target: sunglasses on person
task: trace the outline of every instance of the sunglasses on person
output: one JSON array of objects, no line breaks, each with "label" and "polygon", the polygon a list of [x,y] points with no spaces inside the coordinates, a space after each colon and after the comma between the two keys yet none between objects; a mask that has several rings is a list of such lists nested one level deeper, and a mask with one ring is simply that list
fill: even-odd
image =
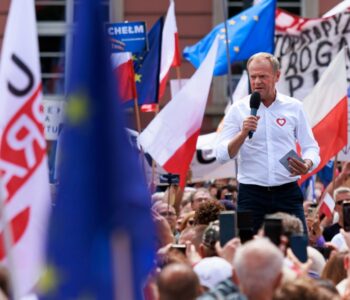
[{"label": "sunglasses on person", "polygon": [[350,199],[344,199],[342,200],[336,201],[336,205],[340,205],[339,206],[343,204],[344,201],[350,201]]}]

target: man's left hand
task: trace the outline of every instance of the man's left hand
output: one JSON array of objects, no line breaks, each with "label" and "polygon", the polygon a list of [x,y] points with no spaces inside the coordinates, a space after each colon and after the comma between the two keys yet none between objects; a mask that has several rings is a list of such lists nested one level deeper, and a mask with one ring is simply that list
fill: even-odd
[{"label": "man's left hand", "polygon": [[291,177],[300,175],[304,175],[308,173],[311,168],[313,164],[311,160],[307,159],[304,160],[304,162],[302,162],[294,158],[291,158],[289,161],[289,166],[291,170]]}]

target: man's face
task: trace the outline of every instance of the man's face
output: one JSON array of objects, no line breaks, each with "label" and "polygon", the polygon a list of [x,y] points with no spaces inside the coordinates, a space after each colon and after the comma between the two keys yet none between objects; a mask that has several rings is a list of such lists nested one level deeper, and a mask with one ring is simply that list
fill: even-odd
[{"label": "man's face", "polygon": [[341,193],[337,194],[335,202],[335,211],[337,211],[339,215],[340,218],[344,217],[343,216],[343,207],[342,205],[344,201],[350,201],[350,193],[348,192],[343,192],[345,193]]},{"label": "man's face", "polygon": [[174,207],[170,205],[169,207],[166,203],[163,203],[157,207],[156,210],[157,212],[167,220],[173,232],[175,230],[176,226],[176,213]]},{"label": "man's face", "polygon": [[199,208],[200,204],[204,202],[209,200],[210,199],[210,195],[209,192],[201,191],[197,191],[199,192],[196,192],[193,198],[192,206],[192,210],[196,211]]},{"label": "man's face", "polygon": [[250,83],[252,92],[259,92],[261,96],[262,101],[273,101],[275,97],[275,85],[278,80],[280,75],[280,71],[274,71],[270,61],[264,58],[256,58],[250,62],[248,69]]}]

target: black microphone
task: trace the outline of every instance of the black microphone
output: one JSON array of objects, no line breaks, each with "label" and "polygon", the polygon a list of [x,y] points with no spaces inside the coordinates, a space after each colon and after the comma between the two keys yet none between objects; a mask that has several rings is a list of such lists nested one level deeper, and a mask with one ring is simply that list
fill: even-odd
[{"label": "black microphone", "polygon": [[[251,115],[256,116],[257,114],[257,112],[261,102],[261,98],[260,93],[256,92],[254,92],[251,94],[250,101]],[[248,135],[250,140],[252,138],[254,131],[250,130]]]}]

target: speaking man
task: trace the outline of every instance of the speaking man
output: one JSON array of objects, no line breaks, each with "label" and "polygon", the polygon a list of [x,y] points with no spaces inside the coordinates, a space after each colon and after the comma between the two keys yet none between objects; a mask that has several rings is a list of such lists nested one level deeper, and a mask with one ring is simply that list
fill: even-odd
[{"label": "speaking man", "polygon": [[[222,162],[238,157],[238,179],[239,183],[238,200],[238,211],[249,210],[253,212],[254,230],[258,230],[263,222],[265,215],[280,211],[295,215],[302,220],[306,231],[306,226],[302,203],[303,197],[297,182],[300,176],[317,167],[320,161],[318,144],[315,140],[307,120],[300,101],[282,94],[276,91],[276,84],[280,76],[280,66],[278,60],[272,55],[268,53],[257,53],[248,60],[247,66],[252,94],[233,104],[225,117],[222,131],[220,135],[216,152],[217,159]],[[296,142],[300,145],[302,154],[299,159],[296,154]]]}]

